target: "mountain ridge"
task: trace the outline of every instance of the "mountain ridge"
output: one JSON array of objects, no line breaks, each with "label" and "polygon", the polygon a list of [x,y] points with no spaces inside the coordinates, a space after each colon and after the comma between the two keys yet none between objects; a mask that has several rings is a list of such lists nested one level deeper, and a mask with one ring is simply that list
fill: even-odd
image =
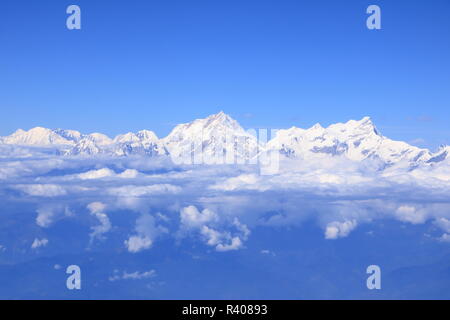
[{"label": "mountain ridge", "polygon": [[276,151],[288,158],[298,158],[306,160],[319,156],[344,156],[354,161],[361,161],[368,158],[377,158],[389,165],[401,162],[430,164],[445,161],[450,158],[450,147],[443,147],[434,154],[427,149],[415,147],[405,142],[392,140],[382,135],[376,127],[370,117],[365,117],[360,120],[350,120],[344,123],[337,123],[324,127],[318,123],[307,129],[294,126],[288,129],[277,130],[276,134],[265,144],[257,140],[257,133],[244,130],[237,121],[222,111],[218,113],[178,125],[164,138],[159,138],[153,131],[145,130],[120,134],[113,138],[100,133],[83,134],[75,130],[53,129],[36,127],[27,131],[19,129],[9,136],[0,137],[0,144],[36,147],[55,147],[61,154],[90,156],[97,155],[124,156],[137,154],[151,156],[171,155],[178,157],[182,155],[189,156],[199,151],[210,156],[232,154],[230,155],[248,159],[263,151]]}]

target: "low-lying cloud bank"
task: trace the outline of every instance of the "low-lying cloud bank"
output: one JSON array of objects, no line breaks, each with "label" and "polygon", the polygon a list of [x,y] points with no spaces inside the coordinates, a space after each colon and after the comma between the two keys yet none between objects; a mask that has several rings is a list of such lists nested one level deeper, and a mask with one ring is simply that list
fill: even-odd
[{"label": "low-lying cloud bank", "polygon": [[[244,248],[253,228],[260,226],[271,227],[288,227],[312,220],[322,228],[324,237],[330,241],[351,236],[352,231],[364,224],[383,219],[392,219],[413,225],[431,223],[436,227],[435,241],[450,242],[450,165],[446,163],[415,168],[397,166],[381,170],[375,161],[354,162],[344,158],[318,158],[314,161],[304,161],[297,159],[283,159],[278,174],[260,175],[259,167],[250,165],[218,165],[176,166],[166,158],[131,157],[127,158],[97,158],[57,157],[42,155],[36,157],[17,159],[0,159],[0,200],[18,214],[23,206],[32,207],[35,212],[34,222],[41,232],[57,227],[61,220],[91,219],[88,248],[97,245],[125,228],[113,224],[110,215],[123,210],[126,219],[133,219],[122,240],[122,248],[132,254],[152,249],[160,239],[170,237],[177,241],[189,239],[203,243],[205,250],[209,248],[218,252],[227,252]],[[52,246],[52,241],[37,236],[31,248],[43,250]],[[131,277],[117,274],[114,279]]]}]

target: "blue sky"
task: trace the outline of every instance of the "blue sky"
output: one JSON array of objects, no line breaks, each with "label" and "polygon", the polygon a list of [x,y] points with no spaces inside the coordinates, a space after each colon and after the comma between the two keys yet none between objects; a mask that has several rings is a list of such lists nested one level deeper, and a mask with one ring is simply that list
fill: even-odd
[{"label": "blue sky", "polygon": [[[450,117],[450,4],[447,0],[384,1],[380,0],[324,1],[273,0],[181,1],[98,1],[10,1],[3,1],[0,13],[0,135],[6,135],[18,128],[28,129],[34,126],[71,128],[86,132],[100,131],[111,135],[145,128],[153,130],[160,136],[166,135],[174,125],[223,110],[238,120],[244,127],[281,128],[293,126],[308,127],[319,121],[322,125],[370,115],[384,135],[433,148],[450,141],[449,121]],[[382,31],[370,31],[365,27],[366,9],[371,4],[378,4],[382,10]],[[66,30],[66,7],[71,4],[80,5],[82,12],[82,31]]]}]

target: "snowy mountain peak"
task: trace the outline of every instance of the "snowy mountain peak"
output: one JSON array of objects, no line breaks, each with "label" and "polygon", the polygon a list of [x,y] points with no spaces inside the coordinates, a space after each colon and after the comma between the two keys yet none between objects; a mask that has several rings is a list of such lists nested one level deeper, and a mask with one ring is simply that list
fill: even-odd
[{"label": "snowy mountain peak", "polygon": [[446,151],[450,152],[450,146],[448,145],[440,145],[438,152],[445,151]]},{"label": "snowy mountain peak", "polygon": [[138,132],[137,132],[136,136],[140,139],[142,140],[149,141],[153,141],[155,142],[159,140],[159,139],[156,134],[152,131],[148,130],[142,130]]},{"label": "snowy mountain peak", "polygon": [[141,143],[145,144],[152,143],[157,143],[159,140],[155,133],[151,131],[147,130],[141,130],[140,132],[134,133],[131,132],[124,134],[116,136],[113,141],[115,143]]},{"label": "snowy mountain peak", "polygon": [[82,139],[70,150],[65,154],[72,155],[93,155],[100,154],[112,156],[124,156],[136,154],[154,156],[167,154],[166,150],[157,137],[152,131],[147,130],[143,130],[136,133],[129,132],[129,133],[119,135],[112,139],[105,135],[98,133],[94,133],[86,136]]},{"label": "snowy mountain peak", "polygon": [[211,157],[224,155],[233,153],[239,157],[248,158],[255,154],[258,147],[258,145],[255,137],[248,133],[240,126],[238,122],[222,111],[202,119],[193,120],[193,122],[177,125],[167,137],[162,140],[171,155],[178,158],[182,156],[189,158],[191,154],[201,154],[202,157]]},{"label": "snowy mountain peak", "polygon": [[369,130],[375,130],[373,131],[377,132],[376,126],[375,125],[370,117],[367,116],[362,119],[358,121],[356,121],[357,125],[357,127],[361,128],[365,128]]},{"label": "snowy mountain peak", "polygon": [[322,130],[324,129],[321,125],[320,123],[317,123],[308,130]]},{"label": "snowy mountain peak", "polygon": [[82,137],[82,135],[80,132],[73,130],[71,130],[57,129],[52,131],[66,139],[74,142],[78,142]]},{"label": "snowy mountain peak", "polygon": [[18,129],[11,135],[15,135],[16,136],[25,134],[27,131],[24,130],[19,128],[20,129]]},{"label": "snowy mountain peak", "polygon": [[238,122],[223,112],[221,112],[212,115],[202,119],[197,119],[189,123],[180,124],[175,127],[172,131],[165,139],[168,140],[178,140],[188,136],[192,138],[198,137],[200,134],[205,135],[210,135],[213,133],[225,133],[225,131],[238,132],[242,134],[245,132]]},{"label": "snowy mountain peak", "polygon": [[139,142],[140,140],[138,136],[137,138],[137,135],[131,132],[128,133],[119,135],[114,138],[114,143],[118,143],[135,142]]},{"label": "snowy mountain peak", "polygon": [[228,115],[226,114],[222,111],[218,112],[220,113],[214,114],[204,119],[199,119],[193,122],[203,126],[203,129],[213,129],[219,127],[227,128],[233,130],[243,130],[239,123]]},{"label": "snowy mountain peak", "polygon": [[20,129],[15,132],[11,135],[3,138],[2,142],[6,144],[27,145],[45,146],[54,145],[73,145],[76,138],[76,131],[68,132],[63,132],[60,130],[53,130],[42,127],[36,127],[26,131]]},{"label": "snowy mountain peak", "polygon": [[443,162],[447,160],[450,160],[450,146],[441,146],[437,152],[428,160],[428,163],[438,163]]},{"label": "snowy mountain peak", "polygon": [[355,127],[359,129],[360,130],[365,130],[366,132],[370,132],[374,133],[378,135],[381,135],[377,129],[375,125],[370,117],[364,117],[364,118],[358,121],[356,121],[356,123]]},{"label": "snowy mountain peak", "polygon": [[31,135],[38,136],[42,136],[51,135],[53,131],[50,129],[38,126],[38,127],[31,128],[29,131],[25,131],[25,133],[23,130],[19,131],[26,135],[33,136]]},{"label": "snowy mountain peak", "polygon": [[87,135],[82,138],[91,141],[95,144],[100,145],[107,145],[112,143],[113,141],[111,138],[104,134],[100,133],[92,133]]},{"label": "snowy mountain peak", "polygon": [[337,123],[324,128],[318,124],[306,130],[300,129],[295,127],[287,130],[280,130],[274,139],[268,143],[268,147],[273,150],[279,150],[280,153],[291,158],[299,158],[306,159],[327,156],[344,156],[355,161],[360,161],[369,158],[379,159],[386,164],[390,164],[405,160],[407,163],[414,163],[418,161],[426,161],[430,158],[430,154],[427,150],[414,147],[402,142],[391,140],[382,136],[377,130],[370,117],[365,117],[360,120],[351,120],[345,123]]},{"label": "snowy mountain peak", "polygon": [[357,123],[363,124],[367,123],[370,124],[374,125],[373,124],[372,120],[370,116],[366,116],[364,117],[360,120],[358,120],[360,121],[356,120]]},{"label": "snowy mountain peak", "polygon": [[231,119],[231,117],[224,112],[222,111],[217,112],[219,113],[213,114],[211,115],[206,118],[207,119],[215,119],[222,120]]},{"label": "snowy mountain peak", "polygon": [[306,131],[305,129],[294,126],[290,127],[292,128],[286,129],[277,130],[275,136],[284,134],[287,135],[292,135],[296,134],[303,133]]},{"label": "snowy mountain peak", "polygon": [[370,117],[365,117],[360,120],[350,120],[345,123],[337,123],[329,126],[327,129],[339,131],[343,133],[345,132],[349,133],[366,134],[375,134],[379,135],[378,131],[375,126]]}]

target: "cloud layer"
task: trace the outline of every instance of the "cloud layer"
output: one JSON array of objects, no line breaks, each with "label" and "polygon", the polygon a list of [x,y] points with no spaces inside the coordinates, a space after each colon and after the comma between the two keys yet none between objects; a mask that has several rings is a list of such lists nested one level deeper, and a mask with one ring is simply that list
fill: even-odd
[{"label": "cloud layer", "polygon": [[[207,250],[225,252],[244,249],[254,227],[287,227],[312,221],[322,228],[324,239],[335,240],[351,236],[352,231],[364,224],[383,219],[393,219],[409,225],[432,223],[436,229],[436,240],[450,243],[450,171],[447,163],[418,168],[398,167],[380,169],[376,161],[355,162],[339,157],[328,159],[318,157],[315,161],[284,159],[277,174],[261,176],[258,166],[244,165],[175,166],[166,159],[137,157],[121,158],[89,158],[40,156],[21,159],[2,159],[0,170],[0,199],[18,212],[25,206],[34,208],[34,224],[44,231],[56,227],[60,221],[88,221],[90,230],[88,236],[90,240],[86,247],[94,246],[121,232],[122,249],[134,254],[153,248],[160,239],[172,239],[176,242],[187,239],[198,241]],[[129,226],[117,225],[110,217],[120,211]],[[52,244],[36,238],[32,248],[48,247]]]}]

